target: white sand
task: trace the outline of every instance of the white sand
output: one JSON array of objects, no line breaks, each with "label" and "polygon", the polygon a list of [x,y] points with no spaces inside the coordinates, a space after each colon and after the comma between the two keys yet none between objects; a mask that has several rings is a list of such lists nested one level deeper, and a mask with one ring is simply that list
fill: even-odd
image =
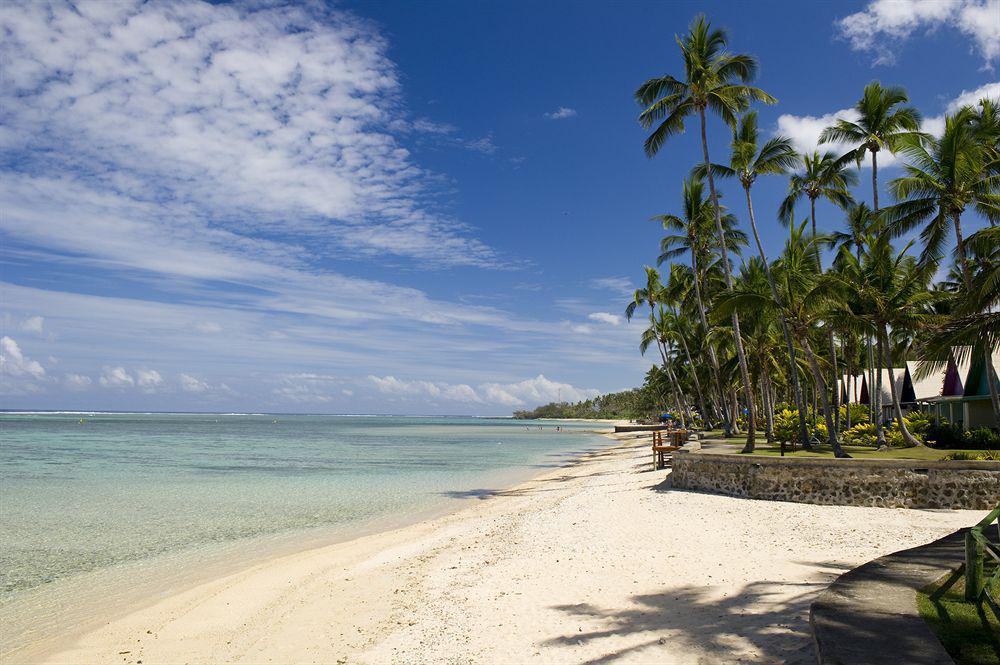
[{"label": "white sand", "polygon": [[840,572],[881,555],[928,541],[979,520],[980,512],[833,507],[738,499],[664,489],[665,472],[651,472],[647,442],[631,439],[510,490],[492,494],[468,509],[413,526],[280,558],[168,598],[95,630],[50,659],[62,663],[549,663],[635,663],[814,662],[807,620],[809,602]]}]

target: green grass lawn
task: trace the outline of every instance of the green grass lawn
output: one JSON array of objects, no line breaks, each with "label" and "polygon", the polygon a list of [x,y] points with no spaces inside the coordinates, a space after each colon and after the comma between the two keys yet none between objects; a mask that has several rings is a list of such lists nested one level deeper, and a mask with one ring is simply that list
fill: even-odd
[{"label": "green grass lawn", "polygon": [[[986,606],[980,611],[975,605],[964,600],[964,579],[960,579],[938,601],[932,601],[929,596],[945,582],[947,576],[920,591],[917,595],[918,608],[922,617],[928,622],[948,652],[958,665],[1000,665],[1000,622]],[[1000,597],[1000,583],[993,585],[993,597]]]},{"label": "green grass lawn", "polygon": [[[981,451],[964,451],[956,449],[935,449],[926,447],[904,448],[891,448],[880,450],[868,447],[844,446],[844,450],[854,458],[865,459],[901,459],[940,460],[950,453],[959,452],[983,452]],[[712,430],[701,434],[706,443],[731,445],[741,448],[745,443],[745,437],[723,437],[722,430]],[[793,452],[787,448],[785,457],[833,457],[832,449],[825,443],[814,447],[810,452],[799,447]],[[780,447],[776,445],[768,445],[764,436],[757,436],[754,455],[773,456],[780,456]]]}]

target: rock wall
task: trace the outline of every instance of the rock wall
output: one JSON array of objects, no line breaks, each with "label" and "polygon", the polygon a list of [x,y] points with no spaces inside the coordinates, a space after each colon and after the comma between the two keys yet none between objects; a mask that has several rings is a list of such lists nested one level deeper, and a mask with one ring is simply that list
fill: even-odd
[{"label": "rock wall", "polygon": [[952,461],[825,459],[765,457],[680,451],[674,456],[670,484],[675,488],[707,491],[741,497],[817,504],[920,508],[991,509],[1000,504],[1000,462],[980,461]]}]

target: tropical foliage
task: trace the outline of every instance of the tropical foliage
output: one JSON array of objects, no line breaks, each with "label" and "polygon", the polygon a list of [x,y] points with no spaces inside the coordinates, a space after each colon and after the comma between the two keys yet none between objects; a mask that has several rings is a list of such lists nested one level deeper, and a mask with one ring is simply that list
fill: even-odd
[{"label": "tropical foliage", "polygon": [[[701,152],[689,155],[691,173],[666,200],[666,212],[653,217],[664,229],[655,267],[645,266],[642,285],[625,306],[626,317],[645,321],[639,350],[655,359],[657,389],[644,385],[640,417],[667,410],[690,422],[746,435],[745,452],[753,451],[758,426],[769,440],[796,441],[807,447],[822,442],[844,457],[842,445],[922,445],[945,427],[925,414],[907,412],[894,370],[909,360],[945,360],[953,351],[986,364],[996,427],[1000,422],[1000,406],[991,359],[1000,341],[1000,119],[994,99],[947,115],[940,136],[921,131],[921,117],[902,88],[869,82],[848,118],[837,120],[819,136],[825,150],[799,154],[787,136],[762,136],[754,104],[778,101],[752,83],[758,67],[755,57],[730,51],[728,35],[700,15],[676,41],[681,55],[679,72],[648,79],[635,92],[641,126],[649,131],[643,147],[648,157],[655,157],[696,118]],[[760,215],[753,203],[754,186],[760,178],[787,177],[788,193],[774,213]],[[788,229],[781,252],[768,257],[760,231],[773,219]],[[714,118],[727,128],[728,160],[712,162],[710,148]],[[858,391],[852,383],[860,373],[871,388],[872,404],[841,403],[842,394]],[[879,182],[879,163],[890,155],[900,163],[889,183]],[[720,185],[739,184],[740,206],[723,206]],[[817,226],[818,203],[840,209],[839,219],[824,219],[825,234]],[[862,170],[870,170],[871,188],[858,188]],[[880,187],[886,187],[891,200],[879,199]],[[686,155],[673,150],[669,158],[682,161]]]}]

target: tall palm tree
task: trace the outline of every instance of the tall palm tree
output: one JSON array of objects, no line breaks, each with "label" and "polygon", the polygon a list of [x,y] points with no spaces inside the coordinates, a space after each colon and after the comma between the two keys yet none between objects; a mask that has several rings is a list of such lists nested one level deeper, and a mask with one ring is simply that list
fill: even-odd
[{"label": "tall palm tree", "polygon": [[671,264],[668,278],[663,291],[663,301],[669,307],[670,325],[676,340],[680,342],[687,362],[695,389],[700,413],[706,429],[710,429],[709,425],[711,416],[706,403],[699,376],[687,343],[688,332],[685,318],[681,316],[678,307],[686,298],[693,288],[693,274],[680,264]]},{"label": "tall palm tree", "polygon": [[[752,100],[775,104],[775,99],[760,89],[746,84],[756,75],[757,61],[750,55],[729,53],[726,49],[729,40],[725,31],[712,28],[705,16],[701,15],[695,19],[686,35],[676,38],[684,60],[685,80],[681,81],[670,75],[649,79],[636,90],[635,97],[644,109],[638,118],[644,128],[656,127],[645,142],[646,154],[651,157],[657,154],[666,139],[684,130],[684,119],[696,113],[700,121],[703,161],[707,168],[711,163],[706,132],[706,109],[711,109],[731,127],[735,126],[737,115],[746,109]],[[723,260],[727,289],[732,290],[732,273],[726,248],[727,244],[713,176],[709,169],[708,181]],[[753,393],[740,334],[738,313],[732,312],[734,338],[746,403],[753,407]],[[755,423],[752,408],[749,408],[747,451],[752,451],[755,439]]]},{"label": "tall palm tree", "polygon": [[[792,174],[789,180],[789,191],[779,208],[779,219],[786,224],[790,223],[795,204],[803,197],[808,199],[810,207],[810,222],[813,236],[817,236],[816,201],[823,198],[842,208],[847,208],[854,202],[848,188],[857,182],[856,175],[851,171],[829,151],[821,156],[817,150],[811,155],[803,155],[804,172]],[[839,372],[836,359],[836,346],[831,327],[827,335],[831,359],[831,395],[834,411],[834,420],[839,428]],[[817,269],[822,270],[821,252],[816,252]]]},{"label": "tall palm tree", "polygon": [[[831,284],[817,267],[816,256],[826,239],[806,233],[804,221],[801,225],[790,224],[790,234],[781,257],[776,262],[773,269],[781,289],[781,301],[784,306],[783,314],[795,339],[799,342],[811,370],[818,395],[821,401],[826,423],[828,441],[837,457],[850,457],[841,447],[830,406],[828,386],[820,365],[819,359],[810,342],[810,335],[816,330],[819,323],[831,315],[831,305],[836,302],[838,294],[831,288]],[[735,308],[751,310],[761,308],[774,310],[778,306],[775,300],[751,289],[722,294],[716,302],[720,314]]]},{"label": "tall palm tree", "polygon": [[[710,228],[714,221],[714,211],[710,202],[705,198],[703,181],[694,175],[684,181],[682,193],[682,215],[666,214],[653,217],[670,233],[661,240],[661,251],[658,264],[676,258],[685,252],[689,252],[693,277],[692,284],[699,317],[706,338],[710,332],[704,295],[707,271],[716,246],[712,239]],[[725,433],[729,435],[732,427],[719,373],[719,362],[713,343],[706,343],[712,374],[713,385],[722,406],[722,416]],[[738,250],[740,243],[745,243],[745,236],[736,227],[735,217],[728,214],[723,217],[723,225],[730,231],[726,236],[730,251]]]},{"label": "tall palm tree", "polygon": [[[743,116],[738,127],[733,133],[729,166],[712,165],[712,170],[722,178],[737,178],[744,189],[748,213],[753,235],[760,259],[772,295],[781,312],[783,306],[759,234],[750,190],[760,175],[781,175],[798,165],[801,160],[790,139],[782,136],[775,136],[760,146],[756,111],[751,111]],[[801,389],[794,346],[785,319],[779,315],[781,327],[788,355],[793,398],[799,413],[800,438],[808,446],[805,405]],[[700,173],[706,170],[703,166],[695,170]]]},{"label": "tall palm tree", "polygon": [[687,427],[687,422],[691,421],[691,415],[675,374],[672,370],[669,351],[669,328],[664,316],[666,312],[661,304],[658,317],[655,310],[650,314],[649,325],[643,332],[640,339],[640,352],[644,355],[650,344],[655,343],[660,353],[664,371],[668,377],[675,402],[679,412],[682,427]]},{"label": "tall palm tree", "polygon": [[825,199],[843,209],[848,208],[855,202],[848,188],[857,183],[857,177],[854,172],[847,170],[846,164],[840,162],[832,152],[827,152],[821,155],[817,150],[810,155],[802,155],[803,173],[794,173],[789,180],[788,194],[779,207],[778,217],[786,226],[790,223],[796,203],[804,197],[808,199],[810,206],[810,219],[813,236],[817,234],[816,213],[816,202],[820,199]]},{"label": "tall palm tree", "polygon": [[876,340],[880,365],[884,361],[889,373],[890,392],[897,424],[907,444],[913,446],[923,445],[909,431],[903,416],[893,368],[890,338],[890,328],[893,332],[916,331],[925,322],[935,295],[929,288],[930,281],[937,266],[933,263],[921,263],[908,253],[910,244],[896,254],[887,235],[881,234],[860,261],[848,252],[840,255],[842,268],[836,276],[844,292],[851,295],[842,301],[849,305],[844,311],[870,329]]},{"label": "tall palm tree", "polygon": [[851,144],[855,146],[840,159],[847,161],[855,161],[859,168],[867,153],[871,155],[873,200],[873,209],[877,214],[879,210],[878,193],[878,152],[885,150],[895,152],[898,141],[904,137],[927,136],[918,132],[921,116],[914,107],[900,106],[909,101],[904,89],[896,86],[884,87],[876,80],[865,86],[862,97],[854,108],[857,115],[857,120],[840,119],[832,126],[824,129],[820,136],[820,143],[835,142]]},{"label": "tall palm tree", "polygon": [[940,138],[908,136],[898,140],[897,147],[908,162],[903,166],[907,174],[890,182],[890,189],[900,202],[885,212],[894,235],[903,234],[922,223],[923,261],[940,258],[948,226],[954,230],[958,260],[965,288],[970,289],[972,278],[961,223],[962,214],[970,207],[995,223],[1000,217],[1000,162],[983,141],[973,122],[975,113],[967,107],[946,118],[944,132]]}]

